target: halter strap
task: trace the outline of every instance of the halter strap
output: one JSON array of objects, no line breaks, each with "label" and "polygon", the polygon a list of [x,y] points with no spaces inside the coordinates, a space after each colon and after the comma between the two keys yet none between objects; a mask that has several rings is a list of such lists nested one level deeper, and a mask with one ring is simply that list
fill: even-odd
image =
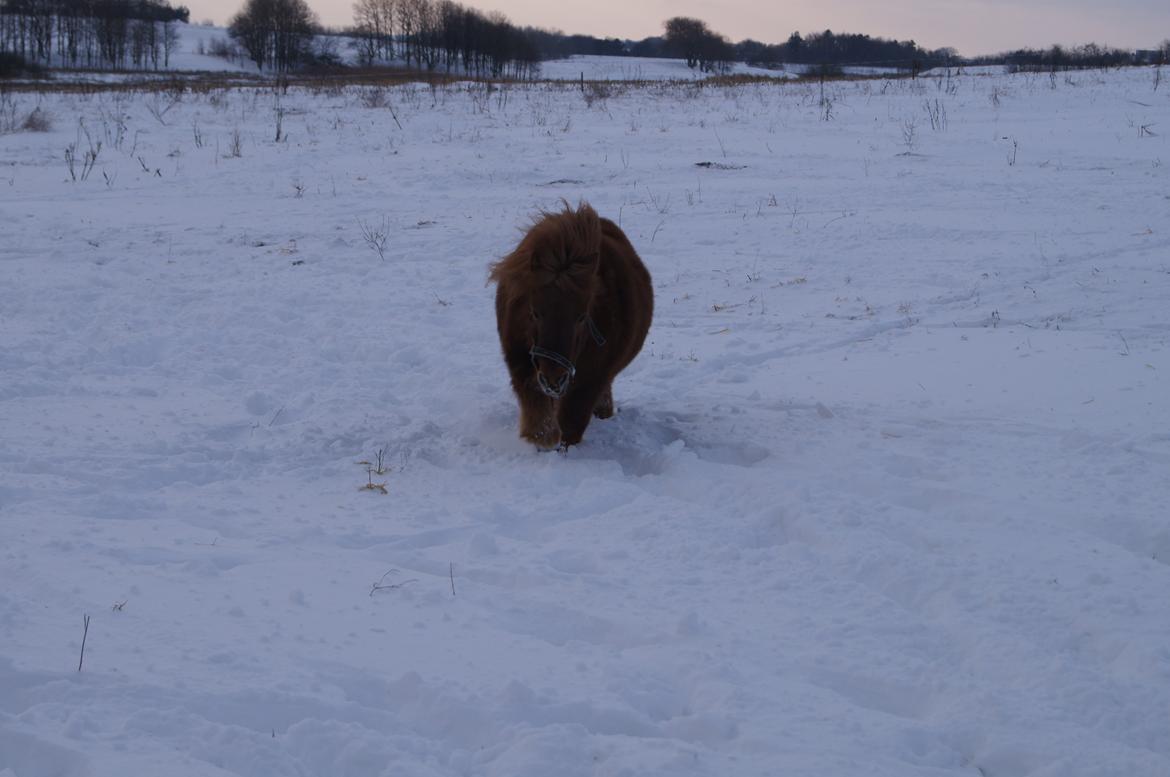
[{"label": "halter strap", "polygon": [[543,348],[539,346],[533,345],[530,350],[530,356],[534,362],[537,358],[542,358],[552,362],[565,369],[571,378],[575,376],[576,369],[574,364],[566,357],[554,351]]},{"label": "halter strap", "polygon": [[604,346],[607,342],[594,321],[591,316],[586,315],[585,320],[591,335],[597,345],[600,347]]}]

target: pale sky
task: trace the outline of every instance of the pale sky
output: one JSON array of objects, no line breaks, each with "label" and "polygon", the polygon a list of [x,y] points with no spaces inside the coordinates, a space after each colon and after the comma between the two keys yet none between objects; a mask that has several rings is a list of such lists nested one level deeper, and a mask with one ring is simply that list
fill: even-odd
[{"label": "pale sky", "polygon": [[[560,29],[564,32],[637,39],[662,33],[662,21],[676,15],[695,16],[735,42],[748,37],[768,43],[784,42],[793,30],[805,34],[828,29],[903,40],[912,39],[928,49],[952,45],[965,55],[988,54],[1021,47],[1043,48],[1054,44],[1071,45],[1089,42],[1124,48],[1153,48],[1170,36],[1170,0],[887,0],[883,2],[852,0],[564,0],[474,0],[462,3],[483,10],[501,10],[516,24]],[[177,0],[190,7],[193,22],[209,18],[221,24],[243,5],[244,0]],[[325,25],[344,26],[352,23],[352,0],[307,0]]]}]

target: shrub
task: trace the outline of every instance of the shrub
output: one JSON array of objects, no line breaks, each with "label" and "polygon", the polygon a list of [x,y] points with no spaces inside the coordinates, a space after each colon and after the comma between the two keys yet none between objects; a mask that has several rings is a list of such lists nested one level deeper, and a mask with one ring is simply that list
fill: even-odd
[{"label": "shrub", "polygon": [[28,62],[17,53],[0,51],[0,78],[9,78],[21,76],[39,76],[43,75],[43,69],[38,65]]},{"label": "shrub", "polygon": [[20,130],[34,132],[48,132],[52,130],[52,119],[50,115],[38,107],[34,109],[25,117],[20,126]]}]

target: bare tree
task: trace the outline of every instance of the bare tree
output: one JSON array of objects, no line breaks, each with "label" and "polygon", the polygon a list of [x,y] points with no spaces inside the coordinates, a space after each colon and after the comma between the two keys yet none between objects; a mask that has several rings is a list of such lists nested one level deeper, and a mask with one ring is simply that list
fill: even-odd
[{"label": "bare tree", "polygon": [[358,54],[360,59],[368,64],[378,59],[387,60],[392,59],[394,54],[393,39],[393,27],[395,19],[395,0],[357,0],[353,6],[355,28],[358,35]]},{"label": "bare tree", "polygon": [[180,36],[177,28],[174,22],[169,20],[162,23],[161,41],[163,53],[163,58],[164,68],[169,68],[169,62],[172,54],[179,49],[180,43]]}]

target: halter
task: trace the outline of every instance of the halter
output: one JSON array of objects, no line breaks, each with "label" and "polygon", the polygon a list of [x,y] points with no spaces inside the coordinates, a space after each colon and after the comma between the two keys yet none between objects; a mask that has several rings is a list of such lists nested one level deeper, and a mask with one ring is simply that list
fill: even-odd
[{"label": "halter", "polygon": [[[562,378],[559,386],[555,388],[549,384],[543,373],[538,372],[537,376],[540,387],[546,395],[555,398],[562,396],[567,388],[568,381],[575,377],[576,371],[575,364],[567,357],[559,353],[534,344],[530,349],[530,358],[535,368],[537,359],[545,359],[552,362],[565,370],[567,377]],[[585,322],[594,341],[599,347],[604,346],[607,342],[590,315],[585,315]]]},{"label": "halter", "polygon": [[568,374],[570,378],[575,376],[576,369],[574,363],[566,357],[556,352],[535,345],[530,348],[530,356],[535,367],[537,358],[542,358],[552,362],[563,368]]}]

